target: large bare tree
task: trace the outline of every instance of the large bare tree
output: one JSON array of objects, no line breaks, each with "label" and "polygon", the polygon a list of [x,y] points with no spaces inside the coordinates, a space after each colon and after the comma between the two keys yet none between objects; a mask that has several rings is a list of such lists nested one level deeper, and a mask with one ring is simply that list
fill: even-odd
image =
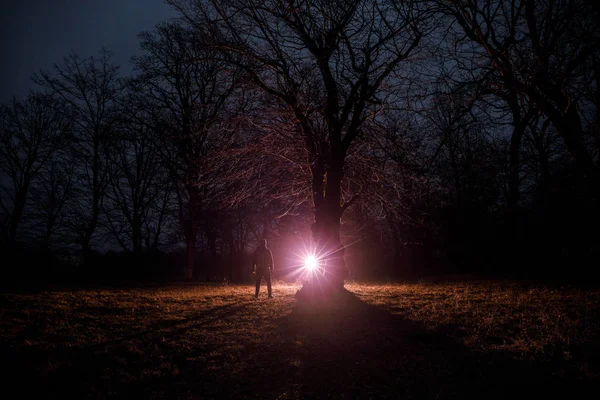
[{"label": "large bare tree", "polygon": [[417,4],[383,0],[325,1],[302,1],[286,0],[248,1],[236,0],[214,1],[170,0],[202,37],[210,38],[212,46],[225,56],[226,60],[241,68],[254,83],[265,92],[278,99],[293,117],[297,134],[302,137],[306,149],[311,178],[311,188],[315,219],[312,229],[317,248],[327,254],[327,280],[334,289],[342,288],[347,272],[339,232],[341,215],[353,203],[353,199],[343,198],[341,187],[346,159],[356,138],[364,132],[363,124],[385,108],[389,100],[388,96],[403,83],[395,74],[406,60],[414,53],[424,33]]}]

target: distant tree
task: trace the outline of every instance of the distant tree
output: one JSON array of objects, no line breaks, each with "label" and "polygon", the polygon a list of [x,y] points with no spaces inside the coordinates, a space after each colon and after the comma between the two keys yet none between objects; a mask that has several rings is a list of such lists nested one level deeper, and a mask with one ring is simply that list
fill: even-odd
[{"label": "distant tree", "polygon": [[196,246],[202,219],[206,219],[209,210],[206,205],[215,186],[207,183],[214,180],[214,172],[204,166],[208,157],[217,149],[229,146],[234,132],[233,125],[241,103],[232,100],[238,93],[240,76],[232,68],[217,57],[212,50],[192,39],[192,32],[181,26],[173,23],[166,23],[158,26],[155,31],[142,33],[141,40],[142,55],[134,58],[134,62],[140,87],[154,111],[161,135],[161,153],[174,185],[179,219],[186,244],[186,260],[185,278],[192,279],[194,271]]},{"label": "distant tree", "polygon": [[68,219],[74,216],[71,209],[76,195],[74,188],[76,179],[75,175],[77,164],[73,156],[70,141],[73,137],[68,136],[63,142],[63,147],[57,151],[45,166],[31,189],[32,195],[27,215],[29,230],[35,236],[31,239],[36,241],[41,249],[48,250],[54,250],[72,247],[72,233],[70,232],[73,222]]},{"label": "distant tree", "polygon": [[118,99],[123,89],[122,83],[118,77],[118,67],[111,63],[112,53],[103,48],[98,58],[92,57],[84,60],[74,52],[65,58],[62,65],[55,65],[53,73],[42,71],[34,76],[34,82],[50,90],[69,105],[75,112],[74,120],[75,124],[74,131],[73,150],[79,165],[76,171],[77,201],[74,208],[77,214],[75,230],[79,236],[78,240],[84,259],[89,253],[92,246],[92,240],[97,230],[101,216],[102,207],[108,185],[108,156],[112,142],[111,137],[117,123]]},{"label": "distant tree", "polygon": [[379,120],[373,129],[377,129],[376,141],[371,146],[372,150],[367,155],[364,162],[374,163],[373,170],[373,178],[369,180],[372,192],[371,201],[362,207],[361,214],[367,216],[376,213],[372,220],[378,223],[373,226],[383,237],[379,244],[393,253],[392,275],[406,277],[416,272],[422,267],[415,254],[418,247],[424,248],[423,237],[425,233],[431,240],[436,227],[432,220],[433,208],[445,191],[438,172],[434,167],[436,159],[439,155],[435,151],[439,142],[438,132],[433,124],[425,118],[425,114],[415,117],[414,110],[390,113]]},{"label": "distant tree", "polygon": [[343,2],[320,1],[314,2],[268,0],[263,2],[230,0],[218,1],[169,0],[197,30],[198,35],[210,39],[211,46],[222,54],[228,62],[242,69],[255,85],[278,100],[294,118],[295,132],[304,141],[311,177],[311,190],[315,219],[313,226],[313,236],[318,247],[329,254],[327,275],[332,288],[341,288],[347,273],[339,231],[342,214],[355,200],[343,198],[341,187],[346,159],[356,138],[363,133],[364,123],[384,109],[390,99],[385,97],[400,85],[394,74],[415,51],[424,33],[417,4],[388,1],[357,1]]},{"label": "distant tree", "polygon": [[72,128],[72,123],[69,117],[69,108],[59,99],[52,95],[35,93],[29,95],[25,101],[14,100],[10,106],[4,104],[0,109],[0,204],[3,212],[9,217],[5,228],[5,238],[10,244],[15,242],[30,190],[55,153],[61,148]]},{"label": "distant tree", "polygon": [[161,159],[160,140],[156,127],[151,125],[152,117],[144,108],[144,104],[140,104],[135,96],[131,95],[125,100],[120,127],[114,139],[116,144],[108,156],[109,180],[109,189],[106,194],[107,200],[104,205],[106,212],[108,227],[115,239],[124,250],[139,255],[143,251],[157,250],[165,225],[169,219],[172,196],[172,186],[167,169]]},{"label": "distant tree", "polygon": [[[499,82],[510,97],[525,96],[528,103],[533,105],[548,118],[564,142],[582,176],[597,176],[597,169],[586,143],[580,112],[582,87],[586,85],[583,72],[590,59],[597,55],[600,47],[599,11],[588,1],[544,1],[524,0],[520,1],[490,0],[478,1],[466,0],[462,1],[439,1],[441,9],[455,20],[454,26],[469,40],[480,46],[480,54],[485,56],[489,65],[497,71],[501,78]],[[516,105],[515,100],[511,100],[511,104]]]}]

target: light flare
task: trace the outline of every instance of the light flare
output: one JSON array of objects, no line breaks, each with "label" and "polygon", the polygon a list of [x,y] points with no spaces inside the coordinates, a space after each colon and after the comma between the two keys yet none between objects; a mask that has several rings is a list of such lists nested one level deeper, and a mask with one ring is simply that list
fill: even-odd
[{"label": "light flare", "polygon": [[[288,264],[291,268],[284,278],[289,279],[295,279],[298,281],[312,281],[320,284],[325,279],[328,272],[327,266],[331,257],[341,249],[331,250],[324,247],[313,246],[308,244],[308,241],[300,240],[294,251],[290,251],[290,256],[288,259]],[[341,247],[344,249],[360,241],[358,240]]]},{"label": "light flare", "polygon": [[318,267],[318,263],[316,257],[312,255],[310,255],[306,257],[304,263],[304,267],[310,272],[311,272],[315,271]]}]

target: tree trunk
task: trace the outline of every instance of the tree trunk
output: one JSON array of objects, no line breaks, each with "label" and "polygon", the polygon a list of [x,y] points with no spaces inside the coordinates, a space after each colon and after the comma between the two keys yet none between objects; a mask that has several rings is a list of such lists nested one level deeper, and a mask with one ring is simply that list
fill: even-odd
[{"label": "tree trunk", "polygon": [[207,238],[207,242],[210,254],[210,266],[209,270],[211,271],[210,277],[212,278],[214,275],[215,268],[217,268],[220,280],[220,281],[224,280],[222,275],[223,273],[221,266],[217,266],[217,237],[215,229],[213,227],[209,227],[206,232]]},{"label": "tree trunk", "polygon": [[595,78],[596,82],[596,118],[595,122],[597,155],[596,164],[600,169],[600,71],[596,68]]},{"label": "tree trunk", "polygon": [[84,232],[81,241],[82,250],[81,253],[81,261],[84,265],[88,264],[90,260],[91,250],[90,241],[88,237],[86,232]]},{"label": "tree trunk", "polygon": [[507,201],[509,210],[515,210],[518,205],[520,198],[520,191],[519,187],[520,181],[520,162],[519,158],[520,148],[520,144],[522,136],[522,130],[515,127],[511,140],[509,152],[509,174],[508,178],[509,194]]},{"label": "tree trunk", "polygon": [[16,240],[17,231],[20,223],[26,200],[28,188],[28,183],[23,188],[16,193],[14,207],[13,211],[10,216],[9,224],[9,228],[8,239],[9,243],[14,243]]},{"label": "tree trunk", "polygon": [[186,266],[184,270],[184,280],[192,280],[194,275],[195,257],[196,248],[195,247],[195,238],[190,235],[186,239]]},{"label": "tree trunk", "polygon": [[91,251],[91,239],[96,227],[98,221],[99,211],[99,207],[94,204],[91,218],[83,233],[82,244],[82,254],[84,262],[85,263],[90,255]]},{"label": "tree trunk", "polygon": [[540,170],[539,195],[539,200],[543,210],[547,210],[549,203],[548,204],[549,199],[551,179],[548,154],[544,142],[544,137],[550,121],[548,119],[543,122],[540,132],[534,127],[531,131],[535,148],[538,154],[538,158]]},{"label": "tree trunk", "polygon": [[[198,230],[198,222],[201,209],[201,198],[197,187],[193,186],[195,169],[190,168],[187,173],[187,183],[185,190],[187,191],[189,198],[187,205],[187,219],[181,219],[181,223],[186,227],[185,233],[186,237],[186,244],[187,264],[184,270],[184,279],[189,280],[193,280],[195,273],[195,264],[196,242]],[[180,208],[184,205],[180,204]]]},{"label": "tree trunk", "polygon": [[167,207],[170,194],[168,190],[165,190],[165,192],[158,220],[156,224],[156,228],[154,231],[151,247],[152,251],[155,252],[158,250],[158,247],[164,219],[166,214]]},{"label": "tree trunk", "polygon": [[592,159],[586,147],[583,136],[583,129],[581,123],[580,117],[575,106],[570,106],[565,113],[551,112],[549,118],[560,136],[562,137],[567,148],[574,160],[578,168],[585,176],[589,176],[593,172],[594,164]]},{"label": "tree trunk", "polygon": [[142,226],[142,217],[137,209],[134,211],[132,227],[132,238],[133,252],[137,255],[141,253],[143,248],[142,243],[143,243]]},{"label": "tree trunk", "polygon": [[516,96],[511,96],[510,103],[513,119],[513,129],[509,149],[509,176],[508,178],[509,194],[507,202],[509,213],[511,213],[517,208],[520,198],[520,151],[522,139],[528,122],[530,113],[527,113],[526,117],[521,117],[521,108],[518,103]]},{"label": "tree trunk", "polygon": [[91,239],[97,225],[100,211],[100,199],[102,195],[100,185],[100,166],[101,168],[100,159],[100,145],[97,132],[96,131],[94,141],[94,147],[92,177],[92,208],[89,222],[84,230],[82,240],[82,254],[84,263],[87,261],[91,251]]},{"label": "tree trunk", "polygon": [[341,290],[344,285],[344,281],[348,274],[347,267],[344,258],[344,249],[340,239],[340,221],[343,210],[341,204],[341,183],[343,176],[343,157],[333,158],[323,177],[314,174],[313,179],[322,179],[317,186],[325,186],[325,196],[320,192],[315,192],[315,221],[312,226],[312,234],[317,247],[317,252],[322,255],[325,271],[324,276],[325,286],[329,293]]},{"label": "tree trunk", "polygon": [[223,262],[223,267],[224,271],[223,272],[224,278],[226,278],[229,282],[233,282],[233,278],[234,264],[235,266],[237,252],[235,248],[233,236],[233,231],[232,233],[233,228],[228,227],[225,232],[228,248],[229,252],[228,263]]},{"label": "tree trunk", "polygon": [[46,227],[43,239],[43,245],[45,250],[50,250],[51,246],[51,240],[52,234],[55,224],[56,219],[55,215],[50,215]]}]

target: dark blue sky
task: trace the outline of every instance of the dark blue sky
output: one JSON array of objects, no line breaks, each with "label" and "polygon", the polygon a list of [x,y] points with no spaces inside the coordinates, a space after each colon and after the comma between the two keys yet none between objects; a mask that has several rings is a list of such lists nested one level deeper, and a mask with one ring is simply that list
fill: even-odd
[{"label": "dark blue sky", "polygon": [[98,51],[103,45],[114,52],[114,61],[121,66],[121,74],[130,73],[129,59],[138,49],[138,33],[152,28],[161,21],[174,16],[172,10],[160,0],[0,0],[0,102],[7,102],[14,94],[19,98],[24,97],[33,86],[30,79],[32,75],[40,69],[51,69],[54,63],[60,63],[71,49],[86,57],[97,55]]}]

